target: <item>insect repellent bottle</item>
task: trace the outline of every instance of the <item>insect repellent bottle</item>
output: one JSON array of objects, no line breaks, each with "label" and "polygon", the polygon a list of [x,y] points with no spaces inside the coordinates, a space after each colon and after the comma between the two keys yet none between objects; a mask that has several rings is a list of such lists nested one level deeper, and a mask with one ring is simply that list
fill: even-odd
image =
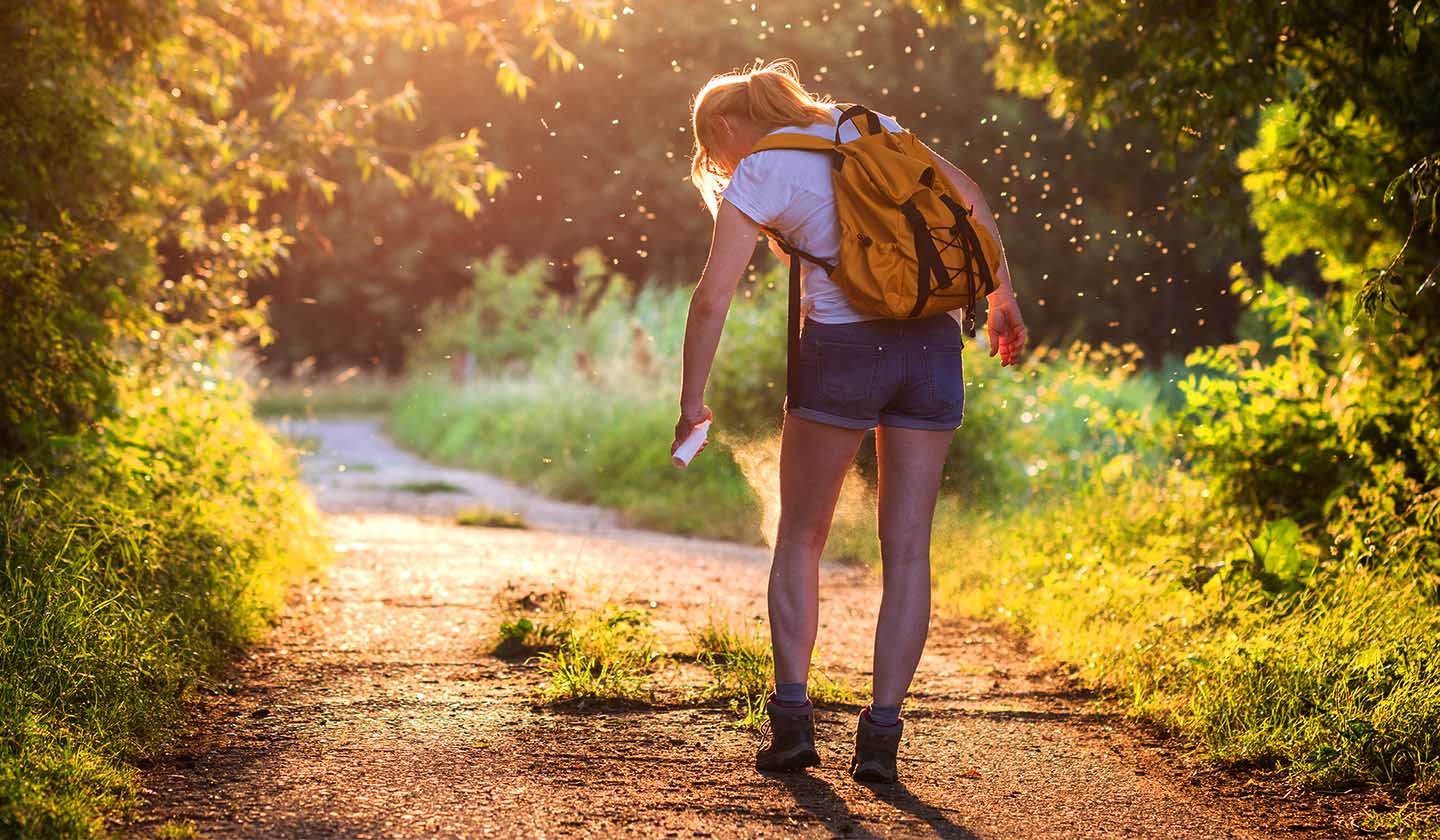
[{"label": "insect repellent bottle", "polygon": [[672,464],[677,468],[683,468],[687,466],[697,453],[706,440],[711,421],[707,419],[695,427],[672,455]]}]

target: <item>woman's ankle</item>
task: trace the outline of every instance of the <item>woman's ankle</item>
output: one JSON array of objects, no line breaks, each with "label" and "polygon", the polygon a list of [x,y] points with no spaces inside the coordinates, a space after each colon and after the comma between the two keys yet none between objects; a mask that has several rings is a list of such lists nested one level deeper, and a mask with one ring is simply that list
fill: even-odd
[{"label": "woman's ankle", "polygon": [[776,701],[783,706],[800,707],[809,704],[809,700],[807,692],[807,684],[803,682],[787,683],[776,683]]},{"label": "woman's ankle", "polygon": [[873,704],[865,709],[865,713],[870,722],[880,726],[893,726],[898,724],[900,718],[901,704],[890,706]]}]

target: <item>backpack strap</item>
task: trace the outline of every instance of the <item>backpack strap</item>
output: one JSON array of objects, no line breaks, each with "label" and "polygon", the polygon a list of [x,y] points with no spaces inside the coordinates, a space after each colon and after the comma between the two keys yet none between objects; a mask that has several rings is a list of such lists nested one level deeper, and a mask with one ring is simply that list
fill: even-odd
[{"label": "backpack strap", "polygon": [[816,257],[791,244],[776,229],[765,227],[763,231],[776,242],[785,253],[790,256],[787,322],[787,346],[786,377],[787,403],[798,391],[798,359],[800,351],[800,320],[801,298],[800,294],[801,268],[801,259],[805,259],[829,272],[836,271],[836,264]]},{"label": "backpack strap", "polygon": [[[791,408],[791,402],[798,394],[799,371],[798,360],[800,352],[800,312],[801,304],[800,283],[801,267],[798,254],[793,251],[786,251],[791,254],[787,314],[786,400],[786,409]],[[786,247],[783,239],[780,239],[781,247]]]},{"label": "backpack strap", "polygon": [[824,152],[839,152],[836,148],[837,143],[829,139],[809,134],[793,132],[776,132],[763,137],[747,154],[776,149],[785,149]]},{"label": "backpack strap", "polygon": [[797,256],[823,268],[828,272],[832,273],[836,271],[837,263],[813,255],[796,247],[786,239],[777,229],[770,227],[762,227],[761,229],[764,234],[776,242],[785,253],[793,258]]},{"label": "backpack strap", "polygon": [[[836,127],[835,143],[840,143],[839,136],[841,127],[848,121],[857,119],[862,116],[866,118],[868,133],[872,135],[886,132],[885,128],[875,113],[862,105],[854,104],[845,108],[837,122]],[[862,135],[866,132],[860,129]]]}]

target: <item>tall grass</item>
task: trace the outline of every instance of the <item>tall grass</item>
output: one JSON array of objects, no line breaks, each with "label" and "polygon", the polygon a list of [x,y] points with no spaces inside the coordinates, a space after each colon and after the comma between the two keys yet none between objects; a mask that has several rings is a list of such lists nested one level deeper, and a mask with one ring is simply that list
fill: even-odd
[{"label": "tall grass", "polygon": [[642,382],[608,389],[569,375],[543,380],[514,379],[485,382],[459,389],[426,376],[407,388],[390,416],[389,429],[399,442],[444,462],[495,472],[532,485],[556,497],[604,505],[624,511],[627,520],[638,526],[708,537],[752,541],[759,539],[759,504],[723,443],[712,443],[683,474],[671,466],[668,453],[677,411]]},{"label": "tall grass", "polygon": [[1301,587],[1285,587],[1281,576],[1299,547],[1280,538],[1250,538],[1254,524],[1209,501],[1208,485],[1178,471],[1163,470],[1105,480],[1098,477],[1069,494],[1029,508],[941,517],[935,541],[941,602],[968,613],[997,618],[1026,631],[1045,655],[1071,665],[1081,680],[1112,690],[1133,712],[1192,739],[1223,763],[1286,767],[1301,781],[1324,788],[1360,781],[1408,786],[1414,796],[1434,796],[1440,774],[1440,610],[1415,579],[1343,561]]},{"label": "tall grass", "polygon": [[261,417],[305,417],[344,415],[370,415],[383,414],[389,410],[397,389],[395,382],[374,374],[358,374],[356,368],[350,368],[324,378],[306,374],[287,380],[258,379],[255,384],[255,413]]},{"label": "tall grass", "polygon": [[184,697],[211,674],[236,644],[253,637],[283,600],[284,584],[314,568],[324,554],[313,509],[296,479],[290,457],[252,417],[240,394],[224,383],[213,393],[195,384],[126,381],[122,392],[125,410],[93,436],[76,441],[62,460],[67,466],[42,475],[18,463],[4,464],[0,487],[0,836],[88,836],[103,833],[104,821],[135,800],[138,778],[132,762],[156,750],[174,733]]}]

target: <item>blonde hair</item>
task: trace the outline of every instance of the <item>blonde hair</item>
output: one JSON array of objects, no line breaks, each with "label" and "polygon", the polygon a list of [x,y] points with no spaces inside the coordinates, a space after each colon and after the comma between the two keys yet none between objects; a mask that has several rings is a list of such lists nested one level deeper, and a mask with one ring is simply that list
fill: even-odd
[{"label": "blonde hair", "polygon": [[693,99],[691,130],[694,137],[691,164],[691,179],[713,214],[717,212],[719,197],[733,173],[724,169],[713,157],[711,151],[718,138],[714,137],[713,118],[719,116],[741,116],[768,131],[784,126],[805,126],[830,120],[829,98],[810,94],[800,82],[796,65],[788,58],[763,64],[757,63],[741,71],[713,76]]}]

